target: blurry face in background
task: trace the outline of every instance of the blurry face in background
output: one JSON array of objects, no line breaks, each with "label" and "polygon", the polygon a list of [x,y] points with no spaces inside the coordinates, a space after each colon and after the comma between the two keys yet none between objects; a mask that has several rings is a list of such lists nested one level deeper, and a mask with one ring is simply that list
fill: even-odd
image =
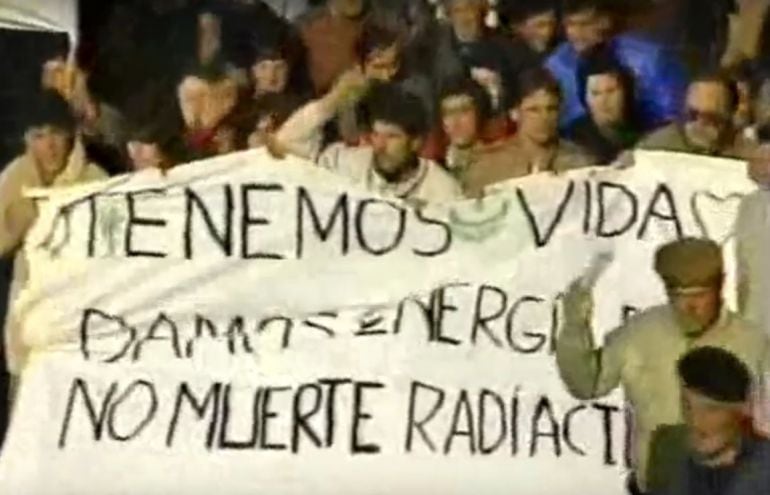
[{"label": "blurry face in background", "polygon": [[542,89],[524,97],[514,113],[514,117],[518,125],[518,133],[524,138],[540,146],[549,144],[558,139],[558,126],[560,106],[560,100],[558,96]]},{"label": "blurry face in background", "polygon": [[530,48],[539,53],[543,53],[549,51],[552,46],[556,36],[558,25],[555,11],[549,11],[532,16],[526,19],[521,23],[514,25],[514,32],[531,47]]},{"label": "blurry face in background", "polygon": [[625,90],[621,82],[617,76],[613,74],[597,74],[589,77],[587,81],[586,90],[586,101],[593,121],[600,127],[610,127],[623,123],[625,114],[625,103],[626,99]]},{"label": "blurry face in background", "polygon": [[701,334],[709,328],[718,320],[722,307],[722,284],[709,288],[705,288],[696,292],[683,294],[669,293],[669,300],[676,314],[678,320],[684,332],[689,335],[696,336]]},{"label": "blurry face in background", "polygon": [[481,0],[454,0],[450,2],[448,14],[452,24],[454,32],[458,39],[465,42],[474,41],[481,37],[483,31],[485,11],[486,10],[485,3]]},{"label": "blurry face in background", "polygon": [[713,153],[719,150],[727,134],[731,129],[733,116],[730,108],[729,93],[722,83],[714,82],[696,82],[691,85],[688,91],[686,103],[686,119],[684,130],[688,143],[696,152],[707,153]]},{"label": "blurry face in background", "polygon": [[364,0],[330,0],[333,11],[341,16],[349,18],[355,18],[360,16],[363,12]]},{"label": "blurry face in background", "polygon": [[46,125],[38,127],[34,127],[28,130],[25,136],[25,142],[28,153],[32,156],[44,177],[44,180],[51,180],[57,176],[66,166],[72,147],[72,134],[68,131],[55,126]]},{"label": "blurry face in background", "polygon": [[389,182],[397,182],[402,178],[412,164],[420,145],[420,140],[411,138],[402,128],[394,124],[381,121],[375,121],[372,126],[371,141],[374,152],[374,169]]},{"label": "blurry face in background", "polygon": [[609,16],[592,9],[567,15],[564,20],[564,26],[567,39],[573,47],[579,53],[584,53],[594,47],[604,42],[608,37],[611,26]]},{"label": "blurry face in background", "polygon": [[443,129],[449,139],[451,144],[459,148],[466,148],[473,145],[477,141],[479,132],[479,119],[474,100],[470,95],[458,95],[445,98],[441,103],[441,112]]},{"label": "blurry face in background", "polygon": [[133,170],[136,171],[152,168],[163,169],[166,162],[165,158],[158,145],[154,143],[147,143],[139,141],[130,141],[127,145],[129,155]]},{"label": "blurry face in background", "polygon": [[741,426],[744,416],[745,407],[740,405],[722,404],[715,402],[697,391],[685,388],[682,393],[683,409],[684,418],[688,427],[688,440],[691,452],[694,454],[696,461],[706,464],[716,461],[738,445],[741,435]]},{"label": "blurry face in background", "polygon": [[387,48],[379,50],[375,50],[367,56],[364,65],[364,74],[367,79],[383,82],[389,82],[394,78],[400,69],[400,47],[395,44]]},{"label": "blurry face in background", "polygon": [[288,85],[289,77],[289,65],[287,61],[282,59],[267,59],[256,62],[253,66],[251,71],[255,87],[255,93],[259,94],[282,93]]}]

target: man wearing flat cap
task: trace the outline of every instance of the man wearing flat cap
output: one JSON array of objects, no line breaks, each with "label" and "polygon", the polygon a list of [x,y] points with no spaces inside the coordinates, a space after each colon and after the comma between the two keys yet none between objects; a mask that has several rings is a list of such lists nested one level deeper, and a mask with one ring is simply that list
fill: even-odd
[{"label": "man wearing flat cap", "polygon": [[670,469],[669,462],[653,462],[652,452],[667,452],[668,434],[671,426],[682,424],[683,418],[676,368],[680,357],[693,348],[708,346],[724,349],[734,354],[747,364],[758,385],[770,360],[770,347],[767,336],[726,308],[722,300],[724,273],[721,249],[714,242],[704,239],[683,239],[660,247],[655,257],[655,268],[665,285],[669,300],[668,304],[647,309],[607,335],[603,347],[595,347],[591,325],[592,311],[591,290],[581,279],[572,284],[564,298],[564,324],[557,341],[556,350],[559,372],[570,393],[578,399],[591,400],[606,396],[621,384],[635,416],[633,471],[629,483],[629,493],[654,493],[666,484]]},{"label": "man wearing flat cap", "polygon": [[760,438],[745,427],[751,411],[750,402],[751,373],[743,362],[736,356],[722,349],[713,347],[702,347],[690,351],[678,362],[677,371],[681,386],[681,397],[684,414],[683,436],[686,454],[675,466],[671,482],[666,488],[660,491],[660,495],[760,495],[770,493],[770,441]]}]

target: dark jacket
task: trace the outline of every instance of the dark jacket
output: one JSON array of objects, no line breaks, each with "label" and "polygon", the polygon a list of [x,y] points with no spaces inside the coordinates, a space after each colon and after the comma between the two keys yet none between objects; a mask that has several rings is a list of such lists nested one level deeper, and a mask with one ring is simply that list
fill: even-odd
[{"label": "dark jacket", "polygon": [[658,494],[661,495],[764,495],[770,493],[770,441],[757,438],[747,438],[744,443],[744,447],[735,464],[729,467],[716,469],[699,466],[689,459],[682,463],[669,487]]},{"label": "dark jacket", "polygon": [[615,134],[614,138],[611,138],[601,132],[592,119],[587,115],[574,122],[566,134],[568,139],[584,148],[599,160],[598,164],[609,164],[615,161],[622,152],[634,147],[640,136],[639,132],[629,126],[618,130]]}]

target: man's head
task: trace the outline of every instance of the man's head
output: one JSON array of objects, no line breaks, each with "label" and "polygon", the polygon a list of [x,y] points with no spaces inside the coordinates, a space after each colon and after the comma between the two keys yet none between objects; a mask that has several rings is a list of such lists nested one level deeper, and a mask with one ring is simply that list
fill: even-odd
[{"label": "man's head", "polygon": [[251,73],[254,85],[254,93],[257,95],[277,93],[281,93],[285,91],[289,83],[290,75],[290,56],[284,48],[280,46],[257,48],[251,68]]},{"label": "man's head", "polygon": [[381,82],[388,82],[393,80],[401,69],[402,41],[399,33],[393,29],[371,22],[365,26],[360,40],[357,49],[364,74],[368,79]]},{"label": "man's head", "polygon": [[42,174],[48,179],[55,177],[64,169],[72,149],[72,145],[75,128],[75,121],[68,103],[57,93],[53,91],[47,91],[37,97],[36,101],[29,112],[25,127],[24,139],[27,152],[34,160]]},{"label": "man's head", "polygon": [[347,18],[357,18],[362,15],[365,7],[365,0],[329,0],[329,6],[334,14]]},{"label": "man's head", "polygon": [[488,94],[478,83],[470,79],[461,79],[447,84],[442,90],[439,100],[439,104],[443,130],[449,139],[451,145],[461,148],[466,148],[474,145],[478,140],[486,121],[492,112]]},{"label": "man's head", "polygon": [[520,0],[510,0],[502,5],[503,13],[512,32],[529,46],[534,51],[540,53],[548,52],[553,46],[558,30],[558,19],[555,3],[549,0],[536,1]]},{"label": "man's head", "polygon": [[722,307],[722,290],[724,278],[724,271],[722,253],[718,244],[708,239],[687,238],[672,242],[661,247],[657,252],[655,258],[655,269],[665,285],[669,300],[682,331],[688,336],[697,337],[715,324],[719,317]]},{"label": "man's head", "polygon": [[517,122],[519,136],[540,146],[548,145],[558,139],[558,129],[559,115],[562,96],[559,84],[546,69],[537,68],[523,72],[519,78],[517,88],[517,94],[511,112],[511,118]]},{"label": "man's head", "polygon": [[734,459],[742,437],[742,426],[749,412],[748,404],[751,384],[751,375],[745,364],[738,358],[729,352],[719,348],[705,347],[690,351],[678,361],[677,369],[682,389],[682,402],[684,418],[688,428],[688,438],[691,454],[697,462],[710,466],[718,466],[728,464]]},{"label": "man's head", "polygon": [[612,14],[607,0],[566,0],[564,4],[563,17],[564,30],[567,40],[578,53],[584,53],[605,42],[610,35],[612,27]]},{"label": "man's head", "polygon": [[443,0],[446,6],[447,13],[456,37],[461,41],[468,42],[477,40],[482,36],[484,29],[484,20],[487,10],[487,0]]},{"label": "man's head", "polygon": [[578,79],[579,90],[584,104],[587,108],[592,119],[600,128],[616,126],[624,123],[633,103],[633,80],[629,73],[607,53],[603,50],[589,56],[579,70]]},{"label": "man's head", "polygon": [[735,86],[729,78],[720,73],[707,73],[694,78],[688,87],[684,120],[684,131],[688,144],[694,152],[710,154],[719,153],[731,140],[734,132],[733,119],[738,103],[738,94]]},{"label": "man's head", "polygon": [[394,85],[386,84],[374,88],[368,97],[367,106],[372,146],[374,153],[374,166],[376,171],[389,182],[398,182],[407,176],[417,163],[417,153],[421,149],[427,126],[425,111],[419,98],[403,91]]}]

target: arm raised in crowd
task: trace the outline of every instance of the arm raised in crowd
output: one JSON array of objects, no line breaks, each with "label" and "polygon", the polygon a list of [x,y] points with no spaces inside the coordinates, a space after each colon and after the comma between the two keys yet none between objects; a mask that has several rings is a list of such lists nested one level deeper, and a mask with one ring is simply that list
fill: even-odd
[{"label": "arm raised in crowd", "polygon": [[295,112],[281,127],[276,134],[275,141],[281,150],[294,155],[313,160],[317,160],[321,152],[322,134],[324,126],[339,113],[341,109],[354,105],[364,96],[369,84],[360,69],[352,69],[342,75],[332,89],[324,96],[310,102]]},{"label": "arm raised in crowd", "polygon": [[630,328],[624,326],[614,330],[608,335],[602,348],[596,347],[591,326],[593,307],[591,288],[585,288],[579,279],[569,287],[564,299],[564,324],[556,342],[556,357],[560,375],[570,394],[581,400],[591,400],[607,395],[620,385],[621,373],[623,362],[622,358]]}]

